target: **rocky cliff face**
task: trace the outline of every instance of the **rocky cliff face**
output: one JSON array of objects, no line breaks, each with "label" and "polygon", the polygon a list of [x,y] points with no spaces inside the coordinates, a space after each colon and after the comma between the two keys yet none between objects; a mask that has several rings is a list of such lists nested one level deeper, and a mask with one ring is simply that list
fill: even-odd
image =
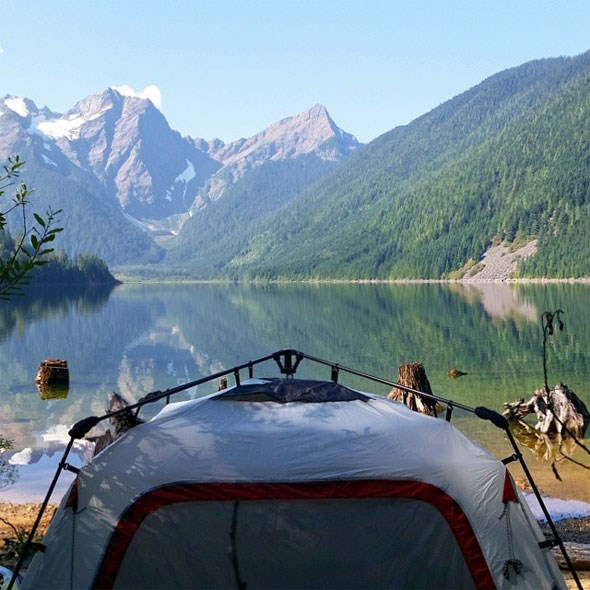
[{"label": "rocky cliff face", "polygon": [[208,141],[183,136],[172,128],[146,92],[138,94],[119,87],[86,97],[63,114],[38,108],[33,101],[8,95],[0,100],[0,161],[18,153],[26,163],[26,177],[52,196],[50,205],[64,210],[66,230],[73,243],[65,246],[67,251],[81,247],[113,263],[136,260],[132,251],[151,252],[149,259],[160,256],[159,242],[179,233],[186,221],[214,202],[220,202],[226,194],[231,202],[227,207],[215,210],[216,224],[226,226],[224,218],[247,201],[247,210],[267,213],[324,174],[329,167],[347,156],[359,145],[354,137],[338,128],[322,105],[317,105],[305,112],[278,122],[252,137],[225,144],[219,138]]},{"label": "rocky cliff face", "polygon": [[218,140],[210,143],[208,152],[213,158],[224,165],[209,181],[205,192],[209,199],[216,200],[222,196],[229,187],[237,182],[250,170],[267,163],[294,159],[312,154],[321,160],[337,162],[345,158],[360,145],[356,138],[340,129],[330,117],[327,110],[323,105],[317,104],[309,110],[292,117],[286,118],[270,126],[261,132],[247,139],[241,139],[228,144],[220,144]]},{"label": "rocky cliff face", "polygon": [[104,188],[117,199],[125,212],[139,219],[160,219],[186,210],[191,204],[197,189],[220,165],[171,128],[164,117],[149,99],[121,95],[117,90],[110,88],[104,92],[85,98],[63,115],[47,112],[31,111],[28,133],[41,137],[47,146],[55,146],[71,163],[96,177]]},{"label": "rocky cliff face", "polygon": [[299,115],[282,120],[250,138],[242,139],[226,144],[217,139],[210,141],[185,137],[170,128],[165,118],[150,99],[122,93],[119,89],[110,88],[105,91],[85,98],[64,114],[55,113],[46,108],[40,110],[31,100],[8,96],[0,101],[0,157],[22,152],[25,146],[32,146],[39,164],[65,175],[71,166],[81,169],[96,178],[107,193],[116,199],[125,213],[139,220],[148,222],[187,212],[222,196],[226,189],[240,180],[247,171],[270,162],[295,159],[303,155],[314,154],[322,160],[338,161],[344,158],[359,145],[355,138],[337,127],[324,106],[318,105]]}]

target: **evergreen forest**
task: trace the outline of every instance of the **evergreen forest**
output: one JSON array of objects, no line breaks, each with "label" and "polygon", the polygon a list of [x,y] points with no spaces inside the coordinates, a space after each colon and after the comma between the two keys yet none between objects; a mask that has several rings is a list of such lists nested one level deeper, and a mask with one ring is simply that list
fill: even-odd
[{"label": "evergreen forest", "polygon": [[479,261],[491,244],[502,243],[515,248],[536,238],[539,251],[517,268],[519,277],[590,277],[590,243],[586,237],[590,228],[590,61],[590,51],[577,57],[540,60],[501,72],[410,123],[386,133],[357,152],[291,201],[281,196],[290,189],[278,186],[281,175],[266,180],[264,202],[272,201],[276,206],[256,216],[253,200],[245,192],[231,195],[226,204],[203,214],[202,222],[187,223],[177,240],[169,243],[164,265],[178,275],[197,278],[264,279],[357,279],[448,278]]}]

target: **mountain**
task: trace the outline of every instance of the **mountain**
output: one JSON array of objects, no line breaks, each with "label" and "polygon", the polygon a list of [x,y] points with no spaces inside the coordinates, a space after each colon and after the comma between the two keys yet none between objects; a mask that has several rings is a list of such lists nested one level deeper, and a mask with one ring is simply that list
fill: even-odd
[{"label": "mountain", "polygon": [[[154,263],[162,257],[163,251],[144,230],[128,220],[118,203],[103,187],[95,176],[70,161],[54,137],[44,131],[44,124],[57,121],[62,117],[46,108],[40,109],[31,100],[8,96],[0,100],[0,160],[5,161],[10,155],[17,154],[27,163],[23,177],[28,186],[36,189],[29,209],[41,211],[63,209],[59,222],[64,229],[56,243],[57,249],[64,249],[72,258],[83,254],[95,254],[111,264],[142,263]],[[8,215],[9,230],[20,231],[19,220]],[[78,121],[65,120],[63,124],[74,135]]]},{"label": "mountain", "polygon": [[454,278],[478,271],[483,254],[500,243],[514,253],[525,243],[534,254],[518,264],[519,276],[590,277],[590,126],[590,52],[578,56],[538,60],[499,72],[406,125],[394,129],[364,146],[335,125],[324,106],[317,105],[301,114],[281,120],[256,135],[229,143],[180,136],[150,100],[111,89],[82,100],[64,115],[37,107],[32,101],[11,96],[0,99],[0,158],[17,153],[27,162],[26,181],[38,189],[38,200],[65,209],[60,245],[72,257],[87,251],[115,264],[159,276],[242,279],[331,279]]},{"label": "mountain", "polygon": [[[150,100],[112,87],[103,92],[87,97],[63,114],[53,112],[47,108],[39,109],[32,100],[8,95],[0,100],[0,159],[17,153],[27,162],[26,178],[30,186],[36,186],[53,208],[62,208],[63,239],[59,243],[72,257],[81,254],[80,249],[102,257],[111,264],[150,264],[162,259],[164,252],[157,242],[176,233],[186,220],[214,201],[221,201],[224,194],[237,186],[255,170],[259,172],[268,163],[293,162],[308,156],[332,163],[341,160],[359,145],[353,137],[339,129],[329,117],[324,107],[318,105],[306,113],[280,122],[251,138],[227,144],[217,140],[207,141],[183,136],[169,126],[164,116]],[[315,174],[295,183],[303,189],[322,172],[318,168]]]},{"label": "mountain", "polygon": [[192,203],[193,189],[202,185],[205,179],[219,167],[217,163],[170,128],[165,118],[150,100],[120,95],[115,89],[109,89],[103,93],[86,98],[61,117],[38,124],[38,129],[54,138],[57,144],[70,161],[93,174],[110,194],[114,194],[125,212],[138,219],[160,219],[176,213],[185,212]]},{"label": "mountain", "polygon": [[295,159],[312,154],[322,161],[339,162],[345,158],[361,145],[354,137],[338,128],[330,117],[324,105],[317,104],[309,110],[292,117],[286,118],[248,139],[241,139],[226,145],[213,144],[210,154],[223,165],[223,169],[209,181],[206,193],[210,199],[217,200],[229,186],[245,175],[248,171],[266,163]]},{"label": "mountain", "polygon": [[215,263],[208,266],[194,250],[184,272],[238,278],[435,278],[455,276],[476,264],[491,245],[502,241],[513,248],[538,238],[538,253],[519,266],[521,275],[590,276],[590,245],[585,238],[590,227],[590,127],[590,52],[576,57],[538,60],[499,73],[403,127],[396,128],[367,145],[261,222],[253,220],[248,231],[235,237],[220,228],[215,237]]},{"label": "mountain", "polygon": [[177,238],[169,243],[166,264],[178,269],[190,268],[189,275],[210,276],[227,261],[228,249],[233,257],[247,245],[254,229],[357,150],[361,146],[356,139],[336,126],[323,105],[315,105],[310,110],[282,120],[249,139],[242,139],[227,145],[215,141],[209,149],[210,155],[224,165],[208,181],[198,197],[198,208],[184,225]]}]

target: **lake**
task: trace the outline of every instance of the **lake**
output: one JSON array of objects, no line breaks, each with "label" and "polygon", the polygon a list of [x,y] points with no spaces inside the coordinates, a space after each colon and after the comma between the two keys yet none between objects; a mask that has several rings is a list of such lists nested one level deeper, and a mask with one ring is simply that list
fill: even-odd
[{"label": "lake", "polygon": [[[562,308],[565,330],[547,339],[549,385],[564,381],[590,408],[590,285],[581,284],[477,284],[127,284],[108,291],[30,293],[25,297],[0,304],[0,435],[13,440],[13,449],[4,453],[0,500],[18,501],[41,500],[67,441],[67,429],[81,417],[103,414],[110,394],[115,390],[131,402],[154,390],[164,390],[288,347],[395,381],[399,364],[422,361],[435,394],[472,406],[483,405],[502,412],[504,402],[530,397],[543,383],[541,313]],[[555,465],[562,481],[556,479],[549,464],[527,447],[523,453],[545,495],[590,501],[590,472],[571,460],[590,466],[589,457],[580,448],[567,448],[570,459],[562,459]],[[512,453],[501,432],[471,415],[456,410],[453,423],[501,459]],[[39,392],[33,382],[41,360],[52,358],[67,359],[70,371],[69,392]],[[389,389],[342,375],[340,382],[386,396]],[[329,369],[302,362],[297,376],[329,378]],[[205,395],[217,389],[217,382],[179,394],[177,400]],[[77,445],[71,463],[80,464],[91,455],[90,445]],[[72,477],[67,473],[52,500],[57,501]],[[270,363],[255,376],[277,376]],[[451,380],[447,373],[453,367],[468,374]],[[511,465],[515,477],[520,480],[519,468]],[[431,449],[437,453],[444,459],[444,449]],[[147,417],[159,408],[150,407]]]}]

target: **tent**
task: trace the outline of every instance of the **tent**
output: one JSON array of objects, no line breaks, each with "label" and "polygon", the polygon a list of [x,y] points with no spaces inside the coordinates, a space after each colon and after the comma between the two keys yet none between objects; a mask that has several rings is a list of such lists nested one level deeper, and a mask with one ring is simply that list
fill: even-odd
[{"label": "tent", "polygon": [[330,382],[280,378],[246,380],[239,385],[201,399],[169,404],[151,420],[132,429],[83,467],[62,502],[43,541],[47,550],[35,556],[21,588],[520,588],[540,589],[565,588],[564,581],[541,531],[503,463],[465,437],[448,421],[421,415],[396,402]]}]

